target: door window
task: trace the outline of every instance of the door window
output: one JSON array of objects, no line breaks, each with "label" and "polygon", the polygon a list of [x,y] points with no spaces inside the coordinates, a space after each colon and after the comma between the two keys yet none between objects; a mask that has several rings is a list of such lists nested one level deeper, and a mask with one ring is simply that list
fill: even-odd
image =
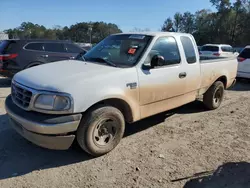
[{"label": "door window", "polygon": [[43,43],[30,43],[26,45],[25,48],[25,49],[39,51],[44,51],[44,48]]},{"label": "door window", "polygon": [[45,47],[44,45],[45,49],[45,51],[50,52],[59,52],[63,53],[66,52],[66,49],[65,49],[63,44],[61,43],[45,43]]},{"label": "door window", "polygon": [[179,50],[176,41],[173,37],[160,37],[155,43],[149,54],[149,56],[148,60],[151,61],[152,57],[155,55],[159,55],[164,57],[164,62],[163,66],[174,65],[180,64],[181,60]]},{"label": "door window", "polygon": [[65,44],[66,46],[67,52],[72,53],[80,53],[81,52],[85,50],[83,50],[79,47],[72,44]]}]

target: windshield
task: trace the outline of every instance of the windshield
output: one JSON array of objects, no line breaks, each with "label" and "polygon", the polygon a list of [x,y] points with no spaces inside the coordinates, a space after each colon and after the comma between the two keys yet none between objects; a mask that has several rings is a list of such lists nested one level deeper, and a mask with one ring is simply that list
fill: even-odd
[{"label": "windshield", "polygon": [[112,35],[106,38],[99,43],[84,55],[83,54],[79,54],[76,59],[79,60],[87,61],[92,62],[107,63],[110,65],[114,64],[117,66],[132,66],[136,64],[141,56],[148,45],[152,37],[144,35],[125,34],[123,35]]},{"label": "windshield", "polygon": [[218,52],[219,51],[219,47],[215,46],[203,46],[201,50],[202,51],[207,51]]}]

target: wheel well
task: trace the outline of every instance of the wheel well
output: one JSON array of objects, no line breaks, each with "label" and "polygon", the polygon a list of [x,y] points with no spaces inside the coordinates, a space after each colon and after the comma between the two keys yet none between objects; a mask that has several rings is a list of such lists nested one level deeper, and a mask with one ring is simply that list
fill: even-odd
[{"label": "wheel well", "polygon": [[129,123],[133,122],[133,118],[132,111],[128,103],[121,99],[113,98],[111,99],[107,99],[99,102],[90,107],[88,110],[93,108],[98,105],[102,104],[103,105],[109,105],[114,107],[120,110],[124,116],[126,122]]},{"label": "wheel well", "polygon": [[227,86],[227,77],[226,76],[222,76],[220,77],[215,81],[221,81],[224,85],[225,89]]},{"label": "wheel well", "polygon": [[41,62],[34,62],[29,64],[25,67],[28,68],[42,64]]}]

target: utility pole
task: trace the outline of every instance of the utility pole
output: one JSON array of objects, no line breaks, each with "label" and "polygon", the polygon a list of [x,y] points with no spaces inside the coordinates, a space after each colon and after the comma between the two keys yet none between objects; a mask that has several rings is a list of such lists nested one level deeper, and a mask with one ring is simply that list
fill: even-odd
[{"label": "utility pole", "polygon": [[28,33],[29,37],[28,35],[29,39],[31,39],[31,30],[29,28]]},{"label": "utility pole", "polygon": [[90,41],[90,45],[92,42],[92,25],[89,25],[89,29]]}]

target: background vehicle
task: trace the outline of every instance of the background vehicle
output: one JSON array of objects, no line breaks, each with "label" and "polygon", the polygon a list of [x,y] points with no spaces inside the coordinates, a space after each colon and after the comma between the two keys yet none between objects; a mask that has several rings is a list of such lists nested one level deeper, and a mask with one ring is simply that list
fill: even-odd
[{"label": "background vehicle", "polygon": [[239,53],[240,55],[241,52],[244,48],[245,47],[234,47],[234,51]]},{"label": "background vehicle", "polygon": [[210,57],[225,57],[238,56],[235,53],[234,48],[233,50],[232,46],[228,45],[224,45],[220,44],[221,45],[213,44],[207,44],[203,46],[202,47],[200,51],[200,56],[203,57],[201,56]]},{"label": "background vehicle", "polygon": [[246,46],[243,51],[242,50],[238,57],[238,68],[237,77],[240,78],[249,78],[250,80],[250,46]]},{"label": "background vehicle", "polygon": [[92,48],[92,44],[88,43],[74,43],[83,49],[87,51],[88,51]]},{"label": "background vehicle", "polygon": [[201,51],[202,47],[203,46],[197,46],[199,53]]},{"label": "background vehicle", "polygon": [[61,61],[24,70],[14,76],[12,84],[12,94],[7,97],[5,104],[7,113],[10,118],[11,125],[25,138],[40,146],[52,149],[68,149],[75,138],[82,149],[95,156],[103,155],[116,147],[122,138],[125,130],[125,122],[131,123],[167,110],[178,107],[196,100],[199,96],[203,95],[203,101],[207,108],[211,110],[219,107],[223,99],[225,89],[230,87],[235,81],[238,63],[236,58],[225,58],[200,61],[198,50],[196,43],[192,35],[188,34],[169,32],[139,34],[135,33],[125,33],[113,35],[106,38],[82,56],[81,60]]},{"label": "background vehicle", "polygon": [[27,68],[43,64],[57,61],[62,60],[72,59],[76,57],[80,52],[87,52],[83,49],[74,44],[69,41],[51,40],[4,40],[0,45],[0,75],[11,77],[16,73]]}]

